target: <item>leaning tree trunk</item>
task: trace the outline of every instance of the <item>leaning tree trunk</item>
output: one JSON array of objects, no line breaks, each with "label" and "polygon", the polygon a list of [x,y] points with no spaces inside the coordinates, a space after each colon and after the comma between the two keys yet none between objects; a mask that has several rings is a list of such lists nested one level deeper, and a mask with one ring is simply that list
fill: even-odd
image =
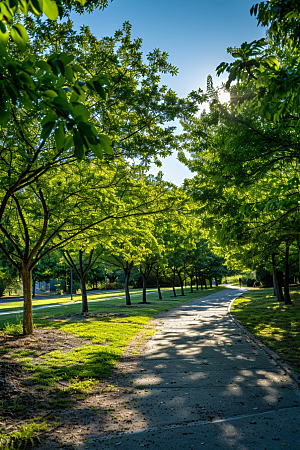
[{"label": "leaning tree trunk", "polygon": [[124,269],[125,275],[125,289],[126,301],[126,305],[129,306],[131,305],[131,302],[129,290],[129,284],[130,270],[126,269]]},{"label": "leaning tree trunk", "polygon": [[33,332],[33,328],[32,305],[32,282],[31,271],[28,264],[23,261],[22,266],[22,272],[23,294],[24,298],[23,327],[23,331],[24,335],[31,335]]},{"label": "leaning tree trunk", "polygon": [[286,247],[285,266],[285,270],[284,289],[284,296],[285,304],[288,305],[292,304],[289,291],[289,245],[290,244],[286,243]]},{"label": "leaning tree trunk", "polygon": [[175,281],[176,273],[174,269],[173,272],[172,283],[173,297],[177,297],[175,287]]},{"label": "leaning tree trunk", "polygon": [[158,271],[156,271],[156,275],[157,287],[158,292],[159,300],[162,300],[162,298],[159,282],[159,275]]}]

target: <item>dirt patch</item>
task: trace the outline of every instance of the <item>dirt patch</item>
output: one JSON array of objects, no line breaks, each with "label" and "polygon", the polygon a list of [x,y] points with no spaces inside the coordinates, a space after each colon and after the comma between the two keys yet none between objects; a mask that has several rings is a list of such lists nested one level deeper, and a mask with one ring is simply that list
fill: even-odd
[{"label": "dirt patch", "polygon": [[[31,337],[15,337],[2,334],[0,338],[0,391],[0,426],[10,432],[25,424],[31,419],[38,421],[47,420],[49,430],[40,435],[41,443],[36,443],[37,448],[45,450],[54,450],[64,448],[71,448],[72,444],[83,442],[84,440],[100,434],[103,438],[133,430],[142,428],[146,425],[144,417],[134,407],[136,388],[119,386],[119,381],[128,376],[127,371],[132,372],[137,368],[138,359],[143,352],[143,345],[147,342],[138,335],[130,344],[118,363],[111,377],[104,382],[98,383],[90,392],[83,394],[74,393],[67,396],[66,400],[70,405],[51,407],[51,400],[57,399],[55,391],[62,392],[68,387],[68,383],[62,382],[56,385],[41,389],[30,382],[31,372],[23,369],[15,354],[19,351],[37,352],[28,356],[33,358],[33,363],[38,361],[43,354],[56,350],[66,352],[83,345],[93,343],[88,340],[79,338],[57,330],[37,329]],[[74,320],[74,315],[66,315],[56,320]],[[151,327],[159,326],[160,321],[153,319]],[[88,318],[100,316],[89,312]],[[120,313],[111,315],[120,317]],[[83,320],[83,315],[78,315]]]}]

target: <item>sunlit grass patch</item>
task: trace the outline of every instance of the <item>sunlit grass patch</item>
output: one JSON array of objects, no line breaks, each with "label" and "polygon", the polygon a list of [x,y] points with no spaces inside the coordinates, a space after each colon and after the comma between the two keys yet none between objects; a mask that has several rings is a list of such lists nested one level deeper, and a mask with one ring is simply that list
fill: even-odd
[{"label": "sunlit grass patch", "polygon": [[291,289],[291,296],[293,304],[287,306],[277,300],[273,295],[273,289],[260,289],[248,291],[242,296],[235,301],[231,310],[237,320],[239,320],[249,331],[263,342],[271,349],[280,355],[280,357],[288,362],[296,368],[300,368],[300,294],[298,290],[294,288]]}]

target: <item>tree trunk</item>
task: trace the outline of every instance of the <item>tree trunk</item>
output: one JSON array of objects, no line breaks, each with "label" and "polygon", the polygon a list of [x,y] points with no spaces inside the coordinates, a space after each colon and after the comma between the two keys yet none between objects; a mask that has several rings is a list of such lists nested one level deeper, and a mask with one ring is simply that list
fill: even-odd
[{"label": "tree trunk", "polygon": [[190,292],[193,293],[193,278],[191,275],[190,280],[191,284],[190,285],[191,289]]},{"label": "tree trunk", "polygon": [[287,241],[286,245],[286,249],[285,266],[285,270],[284,289],[284,300],[286,305],[288,305],[292,304],[289,291],[289,245]]},{"label": "tree trunk", "polygon": [[32,298],[35,298],[36,290],[36,282],[33,278],[32,280]]},{"label": "tree trunk", "polygon": [[185,296],[184,291],[183,283],[182,278],[180,273],[179,271],[178,275],[180,283],[181,291],[181,296]]},{"label": "tree trunk", "polygon": [[82,262],[83,251],[81,250],[79,250],[79,263],[80,275],[80,279],[82,295],[82,313],[84,314],[88,312],[88,305],[86,289],[86,285],[83,267],[83,260]]},{"label": "tree trunk", "polygon": [[275,256],[276,255],[272,254],[272,258],[273,274],[274,294],[279,302],[283,302],[284,300],[282,289],[282,287],[279,276],[279,273],[276,267]]},{"label": "tree trunk", "polygon": [[129,284],[130,270],[126,269],[124,269],[125,275],[125,289],[126,301],[126,305],[129,306],[131,305],[131,302],[129,290]]},{"label": "tree trunk", "polygon": [[146,303],[146,279],[145,275],[141,273],[142,274],[143,282],[143,298],[142,302],[145,303]]},{"label": "tree trunk", "polygon": [[207,287],[207,281],[205,277],[204,279],[204,283],[205,289],[209,289]]},{"label": "tree trunk", "polygon": [[213,286],[212,283],[212,279],[210,276],[209,280],[210,288],[214,287]]},{"label": "tree trunk", "polygon": [[201,290],[203,290],[203,280],[202,276],[200,280],[201,286]]},{"label": "tree trunk", "polygon": [[216,276],[215,279],[216,287],[218,287],[218,281]]},{"label": "tree trunk", "polygon": [[175,287],[175,278],[176,274],[174,269],[173,271],[172,284],[173,293],[173,297],[177,297]]},{"label": "tree trunk", "polygon": [[82,277],[80,280],[82,296],[82,313],[84,314],[88,312],[88,304],[87,297],[86,286],[86,282],[85,277]]},{"label": "tree trunk", "polygon": [[158,292],[159,300],[162,300],[162,298],[159,282],[159,275],[158,271],[156,271],[156,275],[157,287]]},{"label": "tree trunk", "polygon": [[196,288],[197,292],[199,288],[198,285],[198,276],[196,273]]},{"label": "tree trunk", "polygon": [[23,325],[23,331],[24,335],[31,335],[33,332],[32,304],[32,282],[31,271],[27,263],[23,262],[22,265],[22,276],[23,290],[24,302]]}]

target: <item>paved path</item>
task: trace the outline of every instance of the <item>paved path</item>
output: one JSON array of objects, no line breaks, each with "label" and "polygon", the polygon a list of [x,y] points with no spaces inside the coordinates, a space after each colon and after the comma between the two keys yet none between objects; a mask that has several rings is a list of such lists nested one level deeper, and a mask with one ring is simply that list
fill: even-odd
[{"label": "paved path", "polygon": [[178,450],[216,449],[227,450],[274,450],[286,448],[292,450],[300,450],[300,402],[299,391],[291,378],[233,322],[227,312],[228,302],[245,291],[240,289],[230,289],[216,293],[171,310],[165,317],[160,331],[148,342],[145,355],[140,360],[138,370],[118,384],[129,385],[131,380],[135,380],[135,384],[144,386],[132,400],[132,404],[147,420],[147,428],[131,433],[116,435],[115,439],[103,440],[95,436],[84,443],[73,447],[77,450],[87,448],[99,450],[114,447],[113,442],[123,450],[149,449]]}]

